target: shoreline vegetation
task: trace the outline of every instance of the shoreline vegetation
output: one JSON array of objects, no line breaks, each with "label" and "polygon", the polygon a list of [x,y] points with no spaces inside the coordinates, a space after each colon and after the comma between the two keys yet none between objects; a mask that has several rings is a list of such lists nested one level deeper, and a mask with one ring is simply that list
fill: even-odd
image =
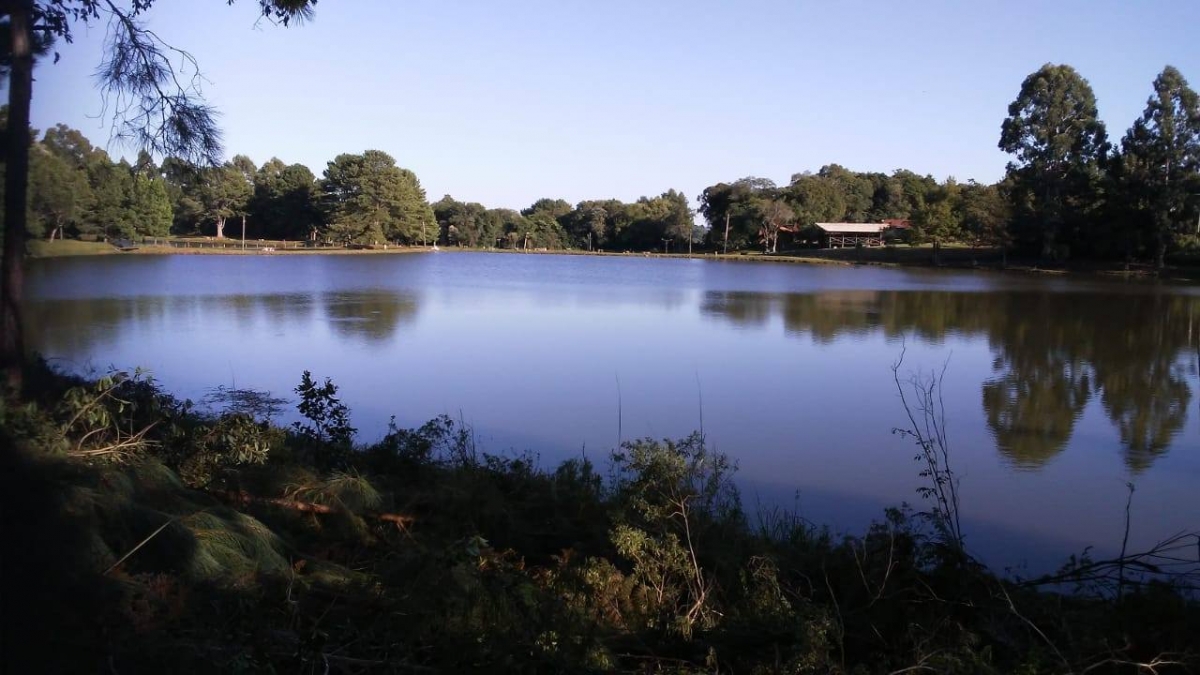
[{"label": "shoreline vegetation", "polygon": [[[899,434],[914,454],[918,509],[893,508],[858,536],[837,536],[787,510],[748,515],[732,480],[735,464],[708,446],[703,436],[622,442],[602,468],[583,457],[543,470],[531,458],[478,452],[469,427],[444,417],[363,443],[334,384],[304,372],[295,391],[301,421],[285,427],[274,420],[287,400],[256,391],[218,388],[200,404],[176,398],[136,372],[83,380],[27,359],[22,311],[25,256],[100,254],[77,239],[139,242],[148,237],[231,235],[339,244],[347,254],[409,253],[417,243],[540,252],[629,251],[644,257],[699,246],[733,260],[1106,272],[1187,277],[1200,260],[1200,99],[1177,68],[1166,65],[1151,84],[1143,111],[1114,144],[1088,81],[1070,65],[1048,63],[1026,76],[999,127],[997,147],[1011,157],[1001,181],[964,183],[906,169],[857,171],[832,163],[775,180],[751,175],[708,186],[694,200],[674,189],[633,200],[543,198],[518,211],[444,197],[431,202],[415,172],[379,148],[338,154],[322,168],[224,154],[214,109],[200,99],[203,79],[191,55],[163,42],[141,19],[155,2],[7,2],[9,102],[0,115],[5,130],[4,233],[0,295],[0,476],[4,672],[428,673],[435,672],[836,673],[840,675],[922,673],[1188,673],[1200,671],[1200,533],[1181,533],[1145,551],[1127,551],[1131,486],[1120,555],[1098,560],[1085,550],[1045,577],[1003,577],[971,557],[958,517],[959,497],[940,407],[940,382],[896,382],[906,417]],[[143,148],[134,161],[111,156],[70,127],[30,128],[34,62],[102,18],[109,26],[98,75],[105,92],[104,127]],[[873,224],[879,239],[922,247],[786,253],[835,243],[823,224]],[[310,18],[316,0],[260,0],[262,17],[285,25]],[[125,254],[200,253],[130,245]],[[1156,373],[1119,373],[1127,383]]]},{"label": "shoreline vegetation", "polygon": [[[592,251],[568,249],[556,250],[530,250],[491,248],[445,247],[439,251],[521,254],[686,259],[858,266],[907,267],[937,269],[971,269],[1018,273],[1096,275],[1194,281],[1200,278],[1200,265],[1171,265],[1158,269],[1147,263],[1140,264],[1082,260],[1057,263],[1009,258],[995,248],[959,246],[940,247],[935,263],[932,246],[905,246],[865,248],[787,250],[776,253],[745,251],[727,254],[698,250],[691,254],[644,251]],[[353,248],[335,247],[307,247],[296,241],[247,242],[244,250],[240,240],[229,239],[223,240],[181,238],[170,244],[137,244],[135,249],[122,251],[110,243],[73,240],[29,241],[28,256],[35,259],[121,254],[128,255],[390,255],[434,252],[432,246],[414,246],[394,245]]]},{"label": "shoreline vegetation", "polygon": [[138,373],[115,373],[93,380],[64,375],[37,361],[27,366],[25,392],[0,403],[4,525],[5,665],[15,672],[503,672],[776,673],[1168,673],[1200,669],[1197,533],[1178,535],[1145,552],[1125,551],[1109,560],[1074,555],[1056,572],[1032,579],[998,575],[972,558],[959,525],[957,481],[940,419],[928,415],[939,382],[896,382],[910,427],[900,433],[915,449],[914,482],[921,508],[892,508],[858,536],[838,536],[785,510],[747,514],[732,479],[737,466],[695,434],[679,440],[640,439],[623,443],[601,467],[582,457],[545,469],[527,455],[491,455],[477,450],[470,428],[443,416],[415,429],[391,428],[379,442],[361,443],[333,383],[304,373],[294,392],[302,421],[284,427],[273,420],[289,401],[260,391],[219,388],[199,403],[178,400]]},{"label": "shoreline vegetation", "polygon": [[[999,128],[998,147],[1012,157],[1003,179],[993,183],[936,178],[910,170],[856,171],[834,163],[792,174],[784,185],[766,177],[748,176],[707,186],[694,200],[674,189],[633,200],[540,198],[524,209],[495,208],[446,196],[430,201],[416,173],[379,149],[340,154],[328,161],[319,178],[309,167],[271,158],[261,164],[242,154],[222,163],[141,152],[134,162],[112,158],[77,130],[59,124],[36,137],[29,155],[29,207],[21,240],[91,239],[136,241],[177,237],[198,248],[201,235],[237,248],[240,240],[305,242],[328,254],[343,249],[371,252],[429,244],[466,249],[581,252],[619,251],[655,257],[695,249],[741,259],[925,266],[1014,268],[1029,271],[1095,271],[1193,278],[1200,269],[1200,99],[1177,68],[1167,65],[1152,82],[1151,97],[1118,144],[1111,143],[1089,82],[1069,65],[1046,64],[1026,77]],[[84,254],[82,246],[33,245],[33,255]]]}]

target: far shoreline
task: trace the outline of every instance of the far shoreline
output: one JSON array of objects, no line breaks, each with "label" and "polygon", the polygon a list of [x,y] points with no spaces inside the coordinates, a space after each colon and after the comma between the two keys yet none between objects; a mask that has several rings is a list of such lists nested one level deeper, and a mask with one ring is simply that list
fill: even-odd
[{"label": "far shoreline", "polygon": [[67,240],[29,242],[28,257],[36,259],[108,255],[205,255],[260,256],[323,255],[351,256],[366,255],[399,255],[441,252],[518,254],[713,260],[738,262],[965,270],[974,270],[1045,275],[1096,276],[1194,282],[1200,278],[1200,267],[1169,266],[1163,270],[1155,270],[1152,265],[1085,261],[1052,264],[1015,258],[1005,263],[1000,253],[990,248],[946,247],[941,250],[938,263],[934,265],[932,249],[927,247],[892,247],[857,249],[810,249],[805,252],[789,251],[774,253],[747,251],[732,253],[703,252],[685,253],[561,250],[532,250],[456,247],[436,249],[429,246],[390,245],[386,247],[352,249],[328,247],[271,248],[265,251],[258,241],[243,248],[240,240],[228,239],[225,246],[219,248],[212,242],[186,242],[181,246],[155,244],[138,246],[129,250],[121,250],[108,243]]}]

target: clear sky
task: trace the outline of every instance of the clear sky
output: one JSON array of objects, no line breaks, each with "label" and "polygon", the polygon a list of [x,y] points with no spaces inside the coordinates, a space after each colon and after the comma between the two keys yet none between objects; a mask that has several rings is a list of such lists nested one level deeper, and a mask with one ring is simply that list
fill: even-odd
[{"label": "clear sky", "polygon": [[[286,29],[260,23],[253,0],[160,0],[146,16],[151,29],[196,56],[207,78],[206,97],[221,110],[227,154],[244,153],[260,164],[273,156],[307,165],[318,175],[338,153],[380,148],[417,173],[432,201],[446,194],[491,206],[522,208],[539,197],[632,199],[676,188],[694,200],[706,185],[756,174],[785,184],[792,174],[834,162],[862,172],[905,168],[935,176],[992,181],[1002,176],[1007,157],[996,148],[1001,122],[1024,77],[1046,62],[1071,64],[1092,83],[1111,137],[1118,140],[1144,107],[1154,76],[1167,64],[1176,65],[1200,89],[1200,3],[1195,0],[739,0],[321,0],[312,23]],[[103,145],[109,139],[92,73],[102,57],[102,23],[59,48],[63,60],[38,66],[32,122],[41,129],[63,121]]]}]

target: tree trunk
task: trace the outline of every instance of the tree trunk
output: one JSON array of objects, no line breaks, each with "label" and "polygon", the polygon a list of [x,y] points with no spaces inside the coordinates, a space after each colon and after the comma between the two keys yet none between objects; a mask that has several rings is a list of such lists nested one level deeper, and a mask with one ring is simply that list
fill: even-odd
[{"label": "tree trunk", "polygon": [[16,392],[21,389],[24,360],[23,324],[21,306],[23,290],[23,268],[26,233],[28,167],[30,138],[29,124],[33,65],[31,25],[32,0],[21,0],[9,3],[12,66],[10,72],[4,210],[5,224],[0,276],[0,365],[6,385]]},{"label": "tree trunk", "polygon": [[727,211],[725,222],[724,238],[723,253],[726,254],[728,253],[728,242],[730,222],[730,215]]},{"label": "tree trunk", "polygon": [[223,217],[219,217],[216,221],[216,239],[224,239],[224,230],[226,219]]}]

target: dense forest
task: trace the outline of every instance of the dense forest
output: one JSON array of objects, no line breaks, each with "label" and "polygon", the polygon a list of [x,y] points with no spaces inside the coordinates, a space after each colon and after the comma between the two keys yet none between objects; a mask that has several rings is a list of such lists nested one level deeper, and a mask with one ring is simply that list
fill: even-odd
[{"label": "dense forest", "polygon": [[1046,260],[1095,259],[1164,263],[1168,253],[1200,248],[1200,100],[1177,69],[1167,66],[1155,80],[1145,110],[1116,145],[1110,142],[1089,83],[1069,66],[1048,64],[1026,78],[1001,127],[999,147],[1012,155],[1005,177],[996,184],[943,180],[902,169],[890,173],[856,172],[836,164],[794,174],[786,186],[756,176],[712,185],[700,194],[698,211],[709,227],[697,227],[687,196],[674,190],[628,203],[616,199],[586,200],[573,205],[563,199],[543,198],[519,212],[446,197],[430,204],[416,175],[379,149],[336,156],[318,179],[308,167],[272,158],[259,166],[243,154],[211,168],[169,156],[159,164],[143,151],[134,163],[113,160],[78,131],[60,125],[44,133],[31,152],[29,232],[35,237],[88,236],[127,238],[173,234],[224,237],[231,221],[250,238],[305,240],[330,244],[434,243],[470,247],[628,251],[682,251],[694,245],[714,250],[777,250],[813,241],[813,223],[901,221],[908,226],[907,243],[962,242]]}]

